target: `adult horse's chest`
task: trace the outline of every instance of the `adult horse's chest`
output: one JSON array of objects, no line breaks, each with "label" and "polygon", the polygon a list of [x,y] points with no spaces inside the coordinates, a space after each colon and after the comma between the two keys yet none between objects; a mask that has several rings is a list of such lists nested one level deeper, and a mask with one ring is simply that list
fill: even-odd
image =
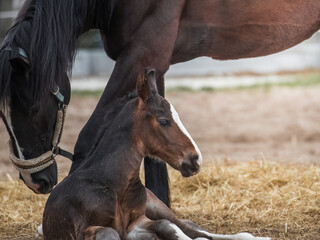
[{"label": "adult horse's chest", "polygon": [[[102,27],[100,31],[105,50],[109,57],[116,61],[121,54],[125,54],[133,47],[151,50],[150,46],[151,42],[156,41],[166,35],[170,35],[169,40],[159,42],[158,45],[164,45],[166,49],[170,52],[169,47],[174,44],[176,37],[175,31],[168,33],[168,28],[170,32],[173,24],[178,25],[180,14],[180,9],[182,9],[186,1],[187,0],[160,0],[130,0],[132,1],[118,0],[114,11],[109,28]],[[164,25],[167,29],[162,28]]]},{"label": "adult horse's chest", "polygon": [[100,29],[100,31],[105,50],[109,56],[115,61],[126,45],[135,34],[143,20],[147,11],[149,4],[155,0],[153,0],[148,2],[144,4],[139,3],[139,0],[134,0],[130,1],[118,1],[116,5],[116,11],[114,11],[109,29],[104,28]]}]

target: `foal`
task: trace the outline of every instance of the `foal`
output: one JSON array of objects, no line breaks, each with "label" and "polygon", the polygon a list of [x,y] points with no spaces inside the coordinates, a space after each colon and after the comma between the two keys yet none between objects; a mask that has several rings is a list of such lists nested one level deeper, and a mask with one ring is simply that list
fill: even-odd
[{"label": "foal", "polygon": [[[180,221],[175,216],[172,211],[143,186],[139,177],[140,166],[143,158],[149,156],[159,159],[165,159],[168,164],[181,172],[183,176],[187,177],[198,173],[202,160],[200,151],[180,121],[178,115],[172,106],[157,93],[154,71],[139,75],[137,86],[138,96],[131,94],[115,102],[115,107],[110,114],[114,115],[113,120],[107,125],[102,126],[103,135],[89,157],[71,174],[60,183],[53,191],[46,204],[43,219],[43,231],[45,239],[102,239],[113,240],[128,239],[132,240],[151,239],[160,239],[173,240],[205,237],[212,240],[214,236],[198,228],[192,223]],[[235,238],[221,238],[225,239],[237,239]]]}]

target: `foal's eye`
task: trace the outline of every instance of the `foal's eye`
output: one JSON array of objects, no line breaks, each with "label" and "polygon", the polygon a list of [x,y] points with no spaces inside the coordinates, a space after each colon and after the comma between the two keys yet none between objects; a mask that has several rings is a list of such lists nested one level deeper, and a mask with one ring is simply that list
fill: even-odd
[{"label": "foal's eye", "polygon": [[159,119],[158,121],[161,126],[169,126],[170,124],[169,120],[165,119]]}]

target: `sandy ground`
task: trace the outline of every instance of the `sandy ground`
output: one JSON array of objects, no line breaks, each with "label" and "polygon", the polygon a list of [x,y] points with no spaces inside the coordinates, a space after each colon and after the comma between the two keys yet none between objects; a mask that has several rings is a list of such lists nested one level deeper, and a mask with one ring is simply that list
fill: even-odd
[{"label": "sandy ground", "polygon": [[[261,159],[283,162],[295,162],[305,164],[313,164],[320,165],[320,86],[305,88],[293,88],[277,87],[269,89],[237,90],[210,92],[192,92],[174,91],[167,93],[167,97],[177,110],[183,122],[197,143],[204,156],[204,162],[218,164],[224,161],[247,161]],[[72,151],[79,132],[92,112],[98,100],[98,97],[78,96],[73,96],[68,112],[61,146]],[[0,128],[0,181],[6,180],[9,173],[13,179],[18,177],[17,171],[11,165],[8,158],[7,143],[8,136],[2,122]],[[59,171],[62,175],[66,174],[70,165],[69,161],[58,156]]]}]

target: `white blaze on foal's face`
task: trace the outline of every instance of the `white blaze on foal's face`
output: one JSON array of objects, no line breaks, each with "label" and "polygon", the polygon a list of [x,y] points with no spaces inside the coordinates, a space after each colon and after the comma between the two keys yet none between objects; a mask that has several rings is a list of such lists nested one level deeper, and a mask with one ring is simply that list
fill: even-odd
[{"label": "white blaze on foal's face", "polygon": [[195,142],[192,138],[189,133],[184,126],[181,121],[178,114],[172,104],[170,104],[170,108],[172,115],[172,117],[175,122],[183,133],[187,136],[193,145],[195,149],[195,150],[199,156],[197,163],[198,163],[199,167],[202,165],[202,155],[198,147]]}]

